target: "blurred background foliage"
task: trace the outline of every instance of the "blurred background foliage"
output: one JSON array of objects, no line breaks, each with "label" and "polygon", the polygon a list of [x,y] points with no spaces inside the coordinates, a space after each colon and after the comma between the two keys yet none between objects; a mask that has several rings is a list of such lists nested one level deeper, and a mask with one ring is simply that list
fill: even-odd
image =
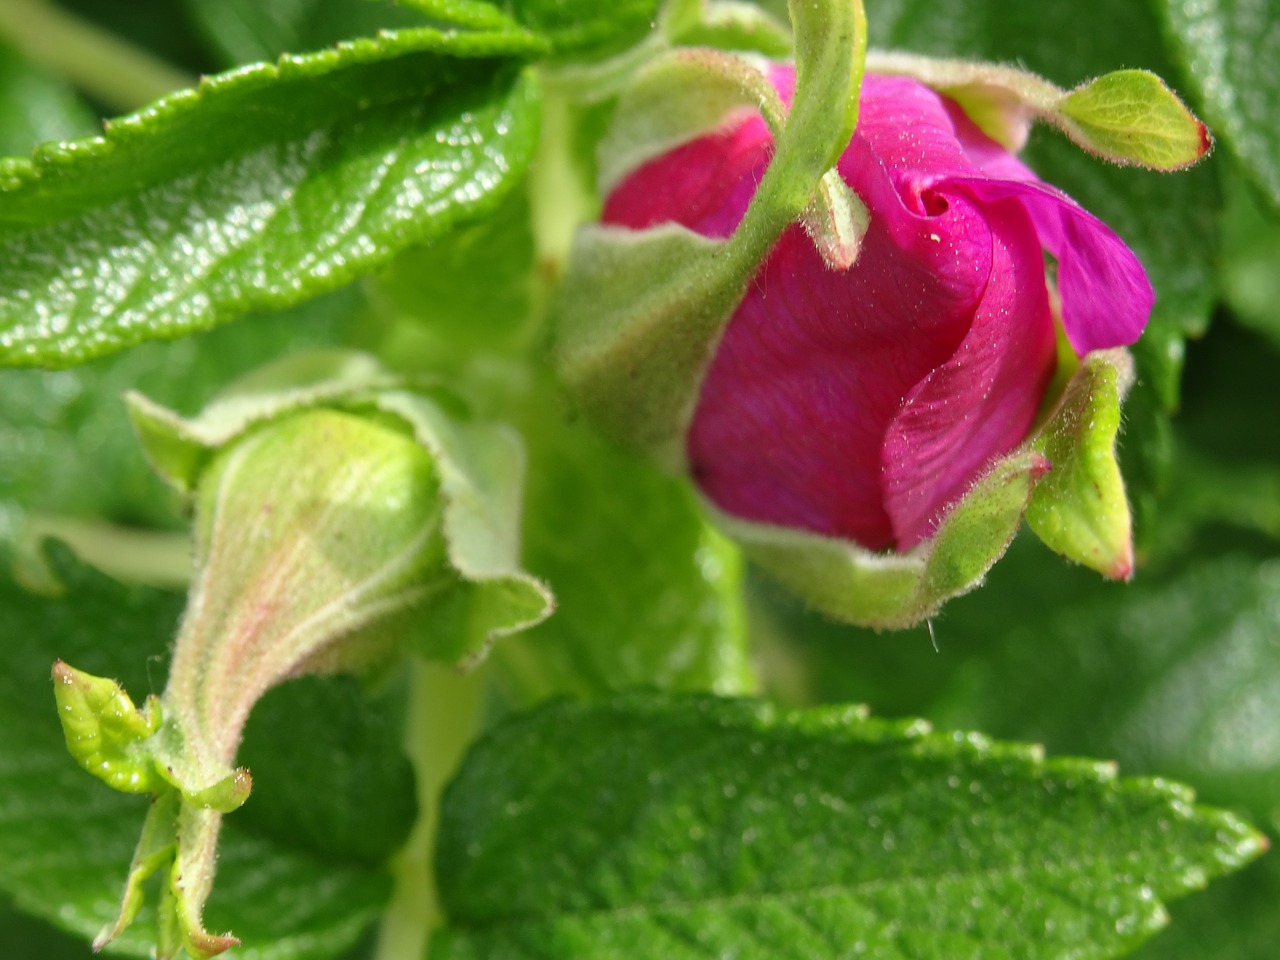
[{"label": "blurred background foliage", "polygon": [[[118,531],[176,531],[185,524],[181,505],[150,473],[135,443],[118,395],[132,387],[180,410],[195,411],[221,384],[275,356],[310,346],[344,342],[368,349],[402,370],[447,372],[484,412],[516,420],[532,446],[527,562],[562,594],[562,614],[518,645],[542,654],[541,676],[531,677],[524,654],[505,662],[513,702],[562,690],[582,695],[639,682],[682,688],[750,689],[753,663],[769,694],[792,703],[862,701],[884,716],[922,716],[941,726],[979,729],[995,737],[1043,742],[1050,752],[1116,759],[1125,773],[1170,776],[1194,785],[1204,801],[1237,809],[1280,838],[1280,246],[1280,6],[1269,0],[1185,4],[1172,0],[866,0],[873,44],[939,55],[1018,62],[1067,87],[1110,68],[1147,67],[1166,77],[1206,118],[1219,140],[1211,159],[1189,174],[1161,175],[1103,167],[1047,131],[1037,131],[1027,153],[1033,166],[1115,227],[1142,256],[1160,295],[1150,330],[1136,349],[1140,379],[1127,404],[1122,450],[1137,521],[1140,565],[1133,585],[1106,584],[1022,536],[979,591],[952,603],[926,628],[882,635],[827,623],[743,569],[735,551],[705,528],[686,490],[558,418],[555,393],[529,358],[539,356],[533,252],[522,198],[430,248],[411,251],[382,275],[278,315],[249,317],[206,335],[146,346],[58,373],[0,370],[0,541],[19,551],[32,529],[105,524]],[[422,18],[364,0],[63,0],[62,6],[193,76]],[[1138,954],[1149,960],[1262,960],[1280,940],[1280,868],[1274,855],[1174,906],[1174,923]],[[39,141],[89,135],[111,108],[33,62],[0,39],[0,153],[22,154]],[[0,938],[9,957],[89,957],[87,945],[0,901]],[[342,832],[330,823],[289,823],[287,798],[252,829]],[[600,124],[594,107],[578,117],[586,139]],[[498,261],[527,267],[496,278],[489,268]],[[401,808],[389,829],[412,816]]]}]

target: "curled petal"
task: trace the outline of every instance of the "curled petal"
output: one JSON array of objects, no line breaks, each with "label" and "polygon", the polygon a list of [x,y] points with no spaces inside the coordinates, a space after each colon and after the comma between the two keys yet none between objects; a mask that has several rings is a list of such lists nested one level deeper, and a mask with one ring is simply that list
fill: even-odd
[{"label": "curled petal", "polygon": [[871,223],[858,264],[846,273],[829,270],[806,235],[796,227],[784,234],[729,323],[704,383],[688,436],[688,461],[702,489],[722,510],[741,517],[851,539],[872,549],[892,548],[896,538],[884,501],[881,454],[885,432],[910,390],[953,355],[964,340],[991,273],[992,243],[980,210],[961,196],[920,217],[901,202],[883,167],[857,137],[840,168],[849,160],[851,184],[872,208]]},{"label": "curled petal", "polygon": [[607,198],[601,217],[603,223],[639,230],[665,223],[677,223],[707,237],[728,238],[741,220],[773,155],[773,142],[767,126],[759,116],[752,117],[682,145],[640,166],[626,177]]},{"label": "curled petal", "polygon": [[932,534],[948,506],[960,498],[989,461],[1014,449],[1026,435],[1055,366],[1055,334],[1039,260],[1039,244],[1029,219],[1014,201],[1005,201],[984,206],[981,212],[991,229],[990,279],[965,340],[950,359],[923,379],[907,396],[902,408],[889,425],[883,450],[885,502],[893,527],[898,551],[905,551]]},{"label": "curled petal", "polygon": [[1154,302],[1154,291],[1137,257],[1115,232],[1060,191],[1040,182],[976,179],[953,180],[954,186],[965,188],[975,197],[992,202],[1007,199],[1017,200],[1030,216],[1042,244],[1058,261],[1058,282],[1065,333],[1078,355],[1134,343],[1144,329]]}]

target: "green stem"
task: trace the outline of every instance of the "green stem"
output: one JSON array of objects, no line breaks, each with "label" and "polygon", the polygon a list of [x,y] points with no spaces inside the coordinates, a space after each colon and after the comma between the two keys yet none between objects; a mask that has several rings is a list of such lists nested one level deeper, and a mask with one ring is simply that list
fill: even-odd
[{"label": "green stem", "polygon": [[479,729],[484,688],[483,670],[461,676],[456,670],[442,665],[415,661],[406,731],[405,747],[415,771],[419,816],[407,843],[392,865],[396,883],[390,904],[384,914],[377,944],[376,960],[419,960],[426,955],[430,932],[443,924],[444,916],[435,884],[433,858],[438,827],[440,795]]},{"label": "green stem", "polygon": [[540,141],[530,174],[530,202],[537,271],[541,289],[539,299],[545,299],[563,276],[577,226],[594,217],[594,200],[587,195],[572,149],[574,125],[572,100],[552,83],[545,83],[544,88]]},{"label": "green stem", "polygon": [[195,85],[195,79],[150,54],[44,0],[1,0],[0,5],[0,39],[7,40],[25,57],[67,79],[112,109],[124,112],[135,109],[174,91]]},{"label": "green stem", "polygon": [[58,590],[56,577],[47,569],[40,546],[47,537],[64,541],[82,561],[121,581],[173,589],[185,589],[190,579],[192,561],[190,536],[186,534],[125,528],[102,522],[55,515],[34,514],[29,516],[22,531],[21,547],[18,556],[20,574],[36,589],[42,592]]}]

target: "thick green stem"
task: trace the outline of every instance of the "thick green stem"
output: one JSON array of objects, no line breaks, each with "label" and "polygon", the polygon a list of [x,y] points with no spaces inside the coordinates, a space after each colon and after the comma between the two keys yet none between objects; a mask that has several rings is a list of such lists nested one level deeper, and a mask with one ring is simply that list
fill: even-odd
[{"label": "thick green stem", "polygon": [[395,890],[383,917],[375,960],[421,960],[425,955],[431,931],[442,924],[444,917],[435,884],[433,858],[438,827],[440,795],[479,729],[484,687],[483,670],[461,675],[452,668],[430,663],[415,663],[406,729],[405,747],[415,771],[419,809],[417,821],[406,845],[394,862]]},{"label": "thick green stem", "polygon": [[131,45],[101,28],[80,19],[44,0],[3,0],[0,4],[0,39],[6,40],[27,58],[62,76],[111,108],[123,112],[135,109],[176,90],[194,86],[195,79],[151,54]]},{"label": "thick green stem", "polygon": [[102,522],[55,515],[34,514],[28,517],[23,530],[22,549],[19,555],[20,573],[34,588],[43,591],[57,591],[56,577],[46,568],[40,546],[47,537],[66,542],[82,561],[121,581],[173,589],[184,589],[189,583],[192,563],[190,538],[188,534],[130,529]]}]

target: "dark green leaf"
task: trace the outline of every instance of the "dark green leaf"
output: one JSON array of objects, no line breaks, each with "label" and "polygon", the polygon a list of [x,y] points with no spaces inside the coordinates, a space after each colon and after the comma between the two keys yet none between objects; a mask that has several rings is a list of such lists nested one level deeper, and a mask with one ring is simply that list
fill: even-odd
[{"label": "dark green leaf", "polygon": [[1243,165],[1259,188],[1263,190],[1275,210],[1280,212],[1280,129],[1276,122],[1276,104],[1280,99],[1280,75],[1274,67],[1280,60],[1280,8],[1271,0],[1213,0],[1193,4],[1178,0],[1157,0],[1155,7],[1165,15],[1170,32],[1211,128]]},{"label": "dark green leaf", "polygon": [[[0,885],[21,908],[80,935],[91,936],[113,913],[147,804],[145,798],[115,793],[77,768],[67,753],[54,709],[49,670],[55,657],[64,657],[102,675],[116,677],[141,695],[164,684],[164,656],[182,607],[181,597],[156,591],[126,588],[76,565],[59,548],[51,558],[68,589],[64,599],[28,595],[5,576],[0,582],[0,629],[10,661],[0,680]],[[228,819],[219,858],[219,878],[206,915],[212,929],[233,927],[256,957],[284,960],[338,957],[360,937],[381,911],[392,885],[380,858],[408,828],[404,790],[405,762],[379,708],[369,707],[352,732],[353,701],[345,693],[318,695],[283,689],[279,704],[292,710],[296,749],[309,755],[294,762],[292,773],[307,780],[282,792],[266,769],[243,812]],[[145,956],[154,942],[153,920],[146,915],[118,941],[125,952]],[[280,748],[248,741],[245,755],[267,758]],[[250,736],[274,737],[264,723],[254,722]],[[292,815],[299,822],[287,830],[276,828]],[[307,814],[298,812],[298,796],[307,796]],[[386,821],[369,837],[369,822]],[[386,788],[371,795],[372,783]]]},{"label": "dark green leaf", "polygon": [[641,695],[590,708],[562,702],[508,722],[475,747],[444,799],[437,867],[450,929],[433,942],[432,960],[444,958],[823,957],[1110,957],[1141,941],[1164,922],[1162,902],[1240,865],[1261,850],[1258,836],[1228,814],[1190,806],[1186,790],[1159,780],[1116,780],[1110,765],[1068,760],[1044,761],[1033,747],[992,744],[980,736],[930,733],[923,724],[868,720],[848,707],[783,714],[761,703]]},{"label": "dark green leaf", "polygon": [[96,117],[66,84],[44,73],[25,61],[9,47],[0,44],[0,156],[29,153],[36,144],[48,141],[72,139],[92,135],[97,129]]},{"label": "dark green leaf", "polygon": [[247,0],[184,0],[194,20],[217,49],[227,65],[275,60],[280,54],[313,50],[341,41],[374,34],[379,30],[422,25],[423,16],[390,3],[364,0]]},{"label": "dark green leaf", "polygon": [[39,958],[43,960],[88,960],[92,955],[89,945],[82,940],[67,934],[44,922],[16,910],[9,901],[9,897],[0,897],[0,939],[13,956],[25,958]]},{"label": "dark green leaf", "polygon": [[1228,204],[1223,221],[1223,254],[1220,265],[1221,284],[1224,298],[1240,322],[1269,337],[1274,344],[1280,347],[1280,272],[1276,268],[1280,261],[1280,216],[1269,216],[1256,200],[1255,193],[1235,177],[1227,181]]},{"label": "dark green leaf", "polygon": [[173,0],[130,0],[126,3],[104,3],[99,0],[57,0],[57,5],[88,22],[168,63],[184,65],[195,73],[209,72],[216,68],[192,23],[182,14],[180,5]]},{"label": "dark green leaf", "polygon": [[169,338],[212,326],[251,310],[291,304],[336,287],[388,260],[393,253],[491,208],[520,176],[536,140],[536,87],[518,62],[540,47],[519,32],[452,34],[410,30],[227,74],[112,124],[104,139],[43,148],[31,162],[11,161],[0,173],[0,362],[65,366],[148,339]]},{"label": "dark green leaf", "polygon": [[[417,814],[412,768],[400,752],[403,726],[402,709],[369,709],[368,699],[354,678],[344,677],[304,677],[271,690],[255,706],[245,732],[245,743],[236,761],[254,772],[254,791],[261,801],[244,806],[242,825],[277,842],[340,860],[362,861],[374,867],[389,860],[404,843]],[[326,791],[343,798],[341,804],[315,802],[314,792],[321,783]],[[317,731],[311,721],[324,716],[323,744],[317,745]],[[236,926],[240,921],[229,915],[227,925]]]},{"label": "dark green leaf", "polygon": [[1280,699],[1280,650],[1273,640],[1280,634],[1280,565],[1240,558],[1205,563],[1161,581],[1149,576],[1128,589],[1080,603],[1046,606],[1044,616],[1007,630],[981,660],[971,660],[951,711],[943,716],[944,722],[979,724],[1001,736],[1016,732],[1043,741],[1052,749],[1115,755],[1129,768],[1187,779],[1217,802],[1244,804],[1264,814],[1280,795],[1280,714],[1273,708]]},{"label": "dark green leaf", "polygon": [[289,351],[330,343],[362,306],[356,291],[349,288],[279,315],[258,318],[169,344],[149,344],[66,371],[0,370],[0,501],[16,502],[26,511],[84,518],[102,518],[121,524],[171,526],[180,521],[178,498],[145,463],[121,396],[127,389],[138,389],[160,402],[191,413],[199,409],[217,390],[232,379]]}]

